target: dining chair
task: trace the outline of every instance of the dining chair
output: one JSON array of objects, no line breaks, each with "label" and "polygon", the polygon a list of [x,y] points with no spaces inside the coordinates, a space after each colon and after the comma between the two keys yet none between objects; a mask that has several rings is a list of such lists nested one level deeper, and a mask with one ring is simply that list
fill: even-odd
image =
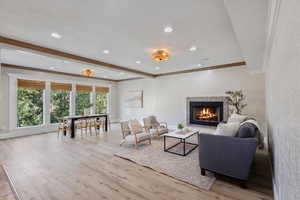
[{"label": "dining chair", "polygon": [[[101,121],[100,121],[96,118],[92,118],[94,119],[89,119],[89,131],[91,136],[93,131],[92,130],[94,129],[96,135],[99,135],[100,131],[100,129],[102,125]],[[98,128],[99,126],[99,130]]]},{"label": "dining chair", "polygon": [[68,132],[70,133],[70,125],[68,121],[69,120],[64,119],[63,118],[59,124],[58,123],[58,128],[57,137],[59,140],[60,134],[61,134],[63,138],[64,134],[65,132],[67,136]]},{"label": "dining chair", "polygon": [[87,119],[82,119],[77,122],[79,123],[76,123],[76,129],[80,129],[81,131],[81,138],[83,138],[83,131],[85,131],[85,135],[87,136],[87,132],[89,125],[88,127],[88,123]]},{"label": "dining chair", "polygon": [[96,118],[95,124],[96,122],[96,128],[99,133],[100,133],[101,128],[104,133],[105,131],[105,118],[101,117],[97,119]]}]

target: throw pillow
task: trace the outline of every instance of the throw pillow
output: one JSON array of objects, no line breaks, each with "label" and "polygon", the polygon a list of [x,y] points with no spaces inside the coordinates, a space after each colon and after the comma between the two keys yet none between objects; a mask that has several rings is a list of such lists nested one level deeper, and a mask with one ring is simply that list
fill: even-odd
[{"label": "throw pillow", "polygon": [[239,128],[239,123],[235,122],[231,122],[233,123],[220,123],[217,127],[215,134],[216,135],[220,135],[233,137],[236,136],[237,132]]},{"label": "throw pillow", "polygon": [[256,135],[256,129],[257,129],[255,125],[251,123],[243,123],[240,127],[237,134],[237,137],[244,138],[248,138],[257,136]]},{"label": "throw pillow", "polygon": [[228,120],[228,123],[239,123],[239,124],[246,120],[247,118],[248,117],[244,115],[240,115],[235,113],[231,115]]}]

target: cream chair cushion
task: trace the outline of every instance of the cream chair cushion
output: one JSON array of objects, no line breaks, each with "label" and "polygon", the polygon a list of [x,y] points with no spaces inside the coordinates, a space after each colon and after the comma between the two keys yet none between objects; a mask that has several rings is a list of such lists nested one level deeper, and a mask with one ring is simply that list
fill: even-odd
[{"label": "cream chair cushion", "polygon": [[141,133],[134,135],[132,134],[125,137],[126,141],[131,142],[135,142],[135,135],[138,141],[139,141],[147,139],[150,137],[150,133],[144,132],[142,133]]},{"label": "cream chair cushion", "polygon": [[144,132],[143,127],[139,121],[137,120],[130,120],[129,125],[130,125],[130,129],[132,133],[132,134],[136,134],[143,133]]},{"label": "cream chair cushion", "polygon": [[151,129],[150,130],[151,135],[161,135],[165,133],[168,133],[168,129],[163,127],[158,128],[156,129],[157,128]]}]

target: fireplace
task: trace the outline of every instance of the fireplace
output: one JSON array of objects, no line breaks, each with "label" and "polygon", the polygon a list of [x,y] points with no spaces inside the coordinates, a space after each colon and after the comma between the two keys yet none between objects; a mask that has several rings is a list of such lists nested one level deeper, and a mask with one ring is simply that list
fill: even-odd
[{"label": "fireplace", "polygon": [[190,102],[189,109],[190,116],[189,117],[189,124],[194,124],[212,126],[217,126],[219,123],[223,121],[223,102],[214,102],[212,101],[208,102],[202,101],[199,101],[195,102]]}]

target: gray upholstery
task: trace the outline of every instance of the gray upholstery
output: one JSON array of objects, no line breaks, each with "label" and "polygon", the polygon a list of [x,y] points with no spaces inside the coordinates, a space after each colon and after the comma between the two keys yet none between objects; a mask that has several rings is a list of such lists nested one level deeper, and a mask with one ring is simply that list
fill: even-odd
[{"label": "gray upholstery", "polygon": [[219,135],[205,134],[202,133],[198,135],[199,149],[199,162],[201,169],[204,169],[235,178],[247,181],[251,167],[253,161],[257,146],[257,138],[244,138],[223,136]]},{"label": "gray upholstery", "polygon": [[257,130],[256,132],[257,127],[254,124],[250,123],[245,123],[240,126],[237,134],[236,137],[243,138],[257,137],[256,136]]}]

